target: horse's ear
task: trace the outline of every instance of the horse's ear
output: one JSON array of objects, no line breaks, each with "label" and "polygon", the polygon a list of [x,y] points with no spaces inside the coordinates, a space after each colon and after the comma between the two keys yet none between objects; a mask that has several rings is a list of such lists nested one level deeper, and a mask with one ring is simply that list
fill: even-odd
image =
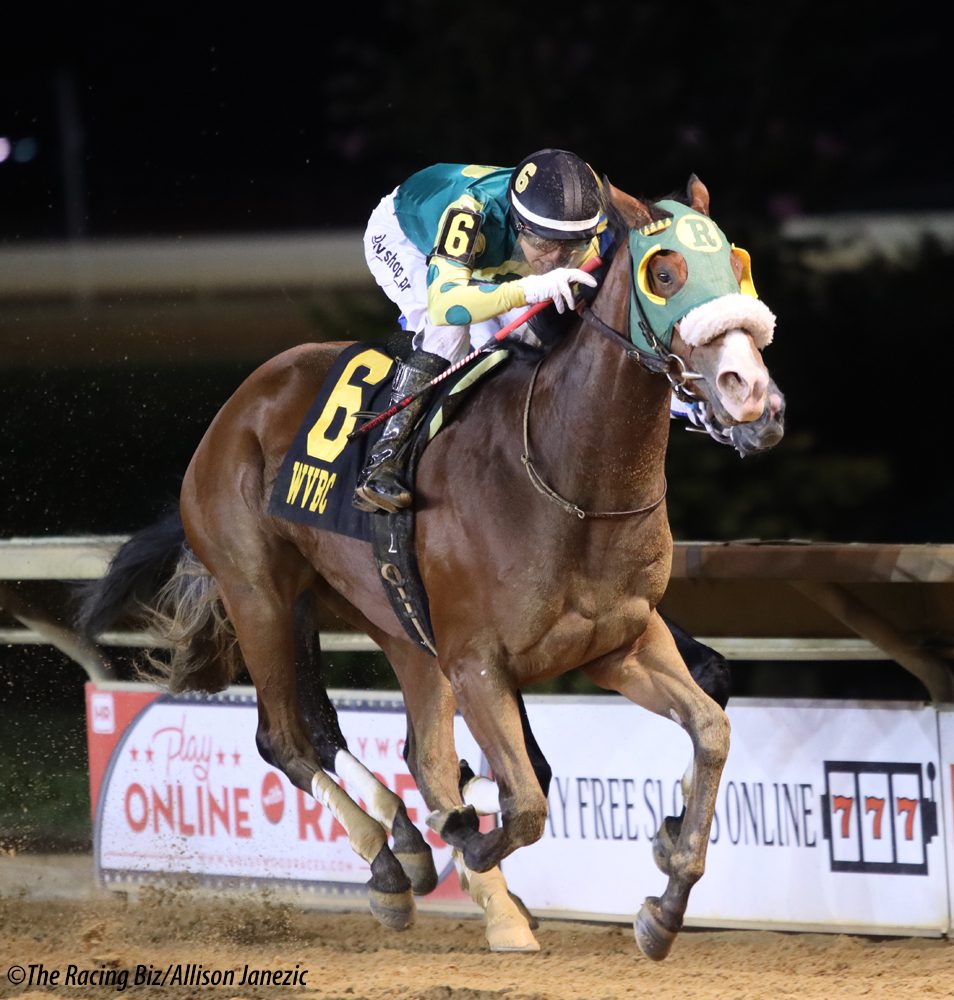
[{"label": "horse's ear", "polygon": [[608,192],[610,201],[630,228],[638,228],[649,224],[652,220],[652,216],[647,206],[638,199],[620,190],[604,177],[604,186]]},{"label": "horse's ear", "polygon": [[709,216],[710,199],[708,190],[701,180],[694,174],[692,174],[687,185],[687,194],[690,206],[695,210],[704,215]]}]

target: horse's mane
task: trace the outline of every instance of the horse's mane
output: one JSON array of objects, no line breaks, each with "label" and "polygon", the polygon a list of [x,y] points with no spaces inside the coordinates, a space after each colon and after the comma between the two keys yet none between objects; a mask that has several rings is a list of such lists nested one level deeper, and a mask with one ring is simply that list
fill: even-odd
[{"label": "horse's mane", "polygon": [[644,224],[648,213],[649,221],[657,221],[668,217],[670,213],[659,207],[659,202],[665,200],[677,201],[683,204],[690,205],[690,199],[687,191],[676,191],[662,197],[647,198],[641,195],[635,196],[628,194],[611,183],[608,177],[604,174],[602,180],[604,190],[607,194],[606,203],[609,228],[613,234],[613,247],[617,247],[630,228]]},{"label": "horse's mane", "polygon": [[620,248],[625,244],[630,227],[617,208],[610,203],[607,210],[608,221],[607,225],[611,235],[611,239],[608,249],[602,255],[604,267],[608,267]]},{"label": "horse's mane", "polygon": [[[674,201],[688,206],[691,205],[691,200],[686,190],[680,190],[676,190],[654,200],[657,201]],[[667,214],[664,210],[660,210],[654,202],[653,209],[663,216]]]}]

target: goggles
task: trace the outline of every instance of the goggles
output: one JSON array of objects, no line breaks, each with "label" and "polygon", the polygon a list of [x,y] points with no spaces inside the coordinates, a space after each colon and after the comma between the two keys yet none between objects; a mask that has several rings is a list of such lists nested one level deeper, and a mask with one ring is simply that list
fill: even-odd
[{"label": "goggles", "polygon": [[526,224],[519,220],[515,220],[515,228],[518,236],[525,246],[537,256],[544,256],[555,267],[575,266],[582,261],[592,242],[591,238],[559,240],[542,237],[533,232]]}]

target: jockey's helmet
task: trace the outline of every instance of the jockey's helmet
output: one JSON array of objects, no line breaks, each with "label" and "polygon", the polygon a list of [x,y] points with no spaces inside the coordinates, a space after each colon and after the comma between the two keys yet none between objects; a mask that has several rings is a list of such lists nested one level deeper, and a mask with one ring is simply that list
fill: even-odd
[{"label": "jockey's helmet", "polygon": [[575,153],[557,149],[542,149],[528,156],[514,169],[509,182],[509,198],[512,218],[518,233],[528,233],[545,240],[587,240],[593,237],[604,214],[604,204],[601,186],[592,168]]}]

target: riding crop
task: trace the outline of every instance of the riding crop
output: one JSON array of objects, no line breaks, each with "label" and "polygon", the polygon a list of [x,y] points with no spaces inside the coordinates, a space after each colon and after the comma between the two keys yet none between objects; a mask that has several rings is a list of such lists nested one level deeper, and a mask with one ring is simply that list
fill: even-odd
[{"label": "riding crop", "polygon": [[[348,440],[352,440],[376,427],[407,406],[420,396],[452,375],[487,351],[487,345],[474,350],[437,376],[421,389],[409,395],[349,433]],[[552,304],[552,299],[548,299],[532,306],[496,333],[493,338],[493,342],[500,342],[533,317]],[[589,273],[602,265],[602,259],[598,256],[583,263],[579,269]]]}]

